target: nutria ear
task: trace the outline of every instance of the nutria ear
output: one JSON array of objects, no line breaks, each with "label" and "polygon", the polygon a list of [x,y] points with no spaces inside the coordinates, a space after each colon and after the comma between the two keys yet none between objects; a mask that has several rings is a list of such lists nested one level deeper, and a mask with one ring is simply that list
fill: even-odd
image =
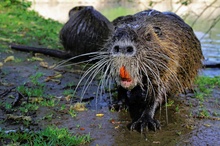
[{"label": "nutria ear", "polygon": [[[153,31],[150,32],[146,34],[145,38],[147,41],[151,41],[155,35],[151,33],[155,32],[154,33],[159,37],[162,36],[162,32],[160,27],[153,27]],[[152,30],[152,29],[151,28],[151,30]]]},{"label": "nutria ear", "polygon": [[153,27],[155,33],[159,36],[163,35],[162,34],[162,32],[160,28],[161,27]]}]

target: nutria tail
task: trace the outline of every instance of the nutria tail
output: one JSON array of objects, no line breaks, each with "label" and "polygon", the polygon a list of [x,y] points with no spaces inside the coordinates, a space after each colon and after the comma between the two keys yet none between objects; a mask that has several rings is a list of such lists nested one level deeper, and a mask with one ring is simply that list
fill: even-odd
[{"label": "nutria tail", "polygon": [[76,7],[70,10],[69,15],[69,19],[63,27],[60,32],[60,39],[62,44],[66,50],[70,52],[74,55],[78,55],[90,52],[94,52],[100,49],[112,33],[113,27],[112,22],[111,24],[107,18],[97,11],[91,6],[79,6],[81,7]]}]

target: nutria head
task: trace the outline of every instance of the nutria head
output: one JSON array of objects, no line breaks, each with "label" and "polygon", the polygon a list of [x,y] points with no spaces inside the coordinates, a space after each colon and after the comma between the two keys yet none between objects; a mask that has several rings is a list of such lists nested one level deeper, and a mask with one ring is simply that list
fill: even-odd
[{"label": "nutria head", "polygon": [[138,47],[136,43],[138,37],[134,30],[129,27],[125,25],[115,29],[114,35],[112,37],[108,42],[108,44],[106,44],[106,48],[107,48],[109,53],[110,53],[111,66],[110,71],[111,76],[114,78],[118,85],[120,85],[125,88],[127,89],[131,89],[135,87],[141,79],[138,67],[138,62],[136,58],[138,55]]},{"label": "nutria head", "polygon": [[139,85],[142,87],[146,84],[153,86],[156,82],[158,85],[162,83],[160,73],[162,73],[165,68],[167,68],[169,56],[170,51],[165,51],[163,45],[159,42],[160,36],[161,38],[163,34],[160,28],[161,27],[153,26],[151,24],[143,26],[140,22],[139,24],[134,24],[126,25],[128,24],[123,24],[117,27],[113,35],[106,45],[107,50],[110,54],[109,58],[111,64],[110,71],[111,76],[115,79],[116,83],[129,90],[133,89],[135,86]]}]

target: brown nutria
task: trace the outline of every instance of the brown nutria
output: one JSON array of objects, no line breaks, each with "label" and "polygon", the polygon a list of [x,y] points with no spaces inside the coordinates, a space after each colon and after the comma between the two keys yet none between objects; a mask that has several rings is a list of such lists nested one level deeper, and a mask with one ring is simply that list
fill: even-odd
[{"label": "brown nutria", "polygon": [[118,86],[118,100],[128,106],[132,122],[130,126],[130,130],[138,129],[142,131],[145,128],[149,128],[155,130],[160,128],[160,123],[154,117],[156,111],[166,100],[168,96],[179,93],[184,92],[185,89],[191,89],[198,72],[202,65],[202,61],[203,57],[200,44],[191,27],[184,22],[180,17],[173,13],[169,12],[164,12],[164,13],[154,10],[146,10],[136,14],[118,18],[113,21],[115,29],[111,36],[101,50],[97,55],[100,60],[93,65],[84,75],[89,75],[89,79],[87,79],[87,83],[91,83],[91,81],[97,74],[101,72],[101,77],[100,86],[111,85],[111,81],[114,79]]},{"label": "brown nutria", "polygon": [[60,38],[61,42],[65,49],[65,50],[69,51],[72,55],[78,55],[96,51],[100,49],[108,38],[112,31],[113,27],[112,23],[109,22],[107,18],[97,11],[91,6],[77,6],[79,7],[75,7],[69,11],[69,19],[63,27],[60,32]]}]

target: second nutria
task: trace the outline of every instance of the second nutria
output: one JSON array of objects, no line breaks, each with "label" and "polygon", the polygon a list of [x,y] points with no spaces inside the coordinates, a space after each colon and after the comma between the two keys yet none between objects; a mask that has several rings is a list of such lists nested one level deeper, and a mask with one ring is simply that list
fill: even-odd
[{"label": "second nutria", "polygon": [[113,28],[113,24],[109,22],[109,20],[91,6],[77,6],[79,7],[75,7],[69,11],[69,19],[64,25],[60,32],[60,38],[61,42],[65,49],[66,50],[70,52],[71,54],[76,56],[78,55],[96,51],[100,49],[109,37]]}]

